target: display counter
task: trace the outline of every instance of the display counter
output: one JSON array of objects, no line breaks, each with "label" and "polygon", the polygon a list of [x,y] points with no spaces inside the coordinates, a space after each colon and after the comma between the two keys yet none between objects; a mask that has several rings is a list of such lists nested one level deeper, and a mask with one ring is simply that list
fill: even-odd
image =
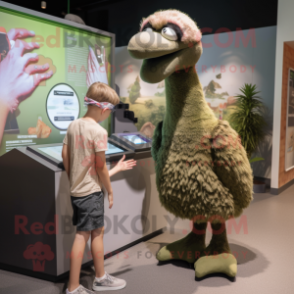
[{"label": "display counter", "polygon": [[[61,164],[61,156],[62,144],[54,144],[50,145],[37,145],[28,147],[16,148],[0,157],[1,196],[0,201],[0,217],[2,238],[0,244],[0,251],[6,253],[0,255],[0,268],[55,281],[68,274],[70,263],[71,249],[75,234],[75,228],[72,224],[72,208],[71,204],[68,177]],[[151,157],[150,148],[142,151],[135,151],[123,144],[110,138],[106,156],[108,169],[112,168],[124,153],[127,158],[133,158],[137,159],[137,164],[133,169],[116,174],[110,179],[114,193],[114,205],[110,210],[106,191],[105,195],[105,234],[104,241],[105,255],[112,254],[118,250],[125,249],[149,236],[159,233],[166,227],[165,211],[160,205],[155,182],[155,173],[154,162]],[[89,240],[83,259],[83,266],[91,264],[92,260]]]},{"label": "display counter", "polygon": [[[61,156],[63,144],[61,142],[56,144],[39,145],[31,146],[27,147],[28,150],[43,158],[48,161],[57,166],[62,167],[61,163],[62,161],[62,156]],[[134,151],[123,145],[109,138],[108,140],[107,147],[108,150],[105,152],[106,162],[111,162],[119,160],[124,154],[127,159],[134,158]]]}]

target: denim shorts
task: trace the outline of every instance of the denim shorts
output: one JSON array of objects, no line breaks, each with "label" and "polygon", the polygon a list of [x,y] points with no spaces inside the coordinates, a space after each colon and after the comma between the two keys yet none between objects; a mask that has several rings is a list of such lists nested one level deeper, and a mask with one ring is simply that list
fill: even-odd
[{"label": "denim shorts", "polygon": [[77,226],[77,231],[91,231],[104,226],[104,195],[103,190],[99,192],[95,192],[89,195],[81,197],[77,197],[71,196],[71,201],[73,209],[73,216],[72,220],[74,226]]}]

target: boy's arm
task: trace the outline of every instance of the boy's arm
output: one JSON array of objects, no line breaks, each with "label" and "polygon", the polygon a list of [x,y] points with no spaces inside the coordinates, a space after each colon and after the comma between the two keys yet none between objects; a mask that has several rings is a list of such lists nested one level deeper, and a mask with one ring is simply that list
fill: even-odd
[{"label": "boy's arm", "polygon": [[70,154],[68,146],[69,145],[63,144],[62,155],[63,160],[63,164],[65,168],[66,172],[69,178],[70,176]]},{"label": "boy's arm", "polygon": [[121,170],[119,170],[117,165],[116,165],[111,169],[109,171],[109,177],[111,177],[120,171]]},{"label": "boy's arm", "polygon": [[136,165],[136,161],[133,159],[126,161],[124,161],[126,156],[124,154],[122,157],[117,163],[110,171],[109,169],[109,177],[113,176],[114,175],[119,172],[124,171],[131,169]]},{"label": "boy's arm", "polygon": [[106,151],[95,152],[96,162],[96,170],[99,177],[107,192],[108,192],[109,204],[109,208],[111,208],[113,204],[113,191],[111,185],[109,174],[106,163],[105,152]]}]

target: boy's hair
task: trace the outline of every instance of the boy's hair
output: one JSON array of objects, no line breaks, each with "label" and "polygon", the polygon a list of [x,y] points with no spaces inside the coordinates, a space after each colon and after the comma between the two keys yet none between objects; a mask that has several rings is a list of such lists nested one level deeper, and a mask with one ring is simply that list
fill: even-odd
[{"label": "boy's hair", "polygon": [[87,97],[92,99],[98,102],[108,102],[114,105],[117,105],[120,101],[120,99],[117,94],[111,87],[104,83],[100,82],[94,82],[89,88],[86,95]]}]

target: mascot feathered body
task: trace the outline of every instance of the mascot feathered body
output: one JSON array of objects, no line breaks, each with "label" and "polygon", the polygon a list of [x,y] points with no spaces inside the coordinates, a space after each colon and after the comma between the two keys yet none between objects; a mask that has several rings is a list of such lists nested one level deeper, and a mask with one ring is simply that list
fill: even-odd
[{"label": "mascot feathered body", "polygon": [[[140,31],[129,41],[128,48],[130,55],[137,59],[143,59],[140,75],[145,82],[157,83],[165,79],[166,91],[166,113],[163,121],[158,124],[154,133],[152,147],[152,155],[156,163],[156,182],[161,203],[170,212],[180,218],[194,220],[193,230],[185,238],[161,248],[157,255],[159,262],[174,259],[181,259],[195,264],[195,276],[200,278],[208,274],[222,272],[234,278],[237,271],[237,263],[235,258],[231,253],[226,234],[225,220],[241,215],[243,209],[247,207],[252,199],[253,178],[251,168],[246,153],[239,140],[238,134],[232,129],[227,121],[218,120],[215,116],[205,100],[203,90],[194,67],[202,53],[201,33],[196,24],[188,15],[176,10],[157,11],[142,21]],[[207,226],[207,222],[211,222],[213,234],[210,244],[206,247],[205,242],[205,233]]]}]

